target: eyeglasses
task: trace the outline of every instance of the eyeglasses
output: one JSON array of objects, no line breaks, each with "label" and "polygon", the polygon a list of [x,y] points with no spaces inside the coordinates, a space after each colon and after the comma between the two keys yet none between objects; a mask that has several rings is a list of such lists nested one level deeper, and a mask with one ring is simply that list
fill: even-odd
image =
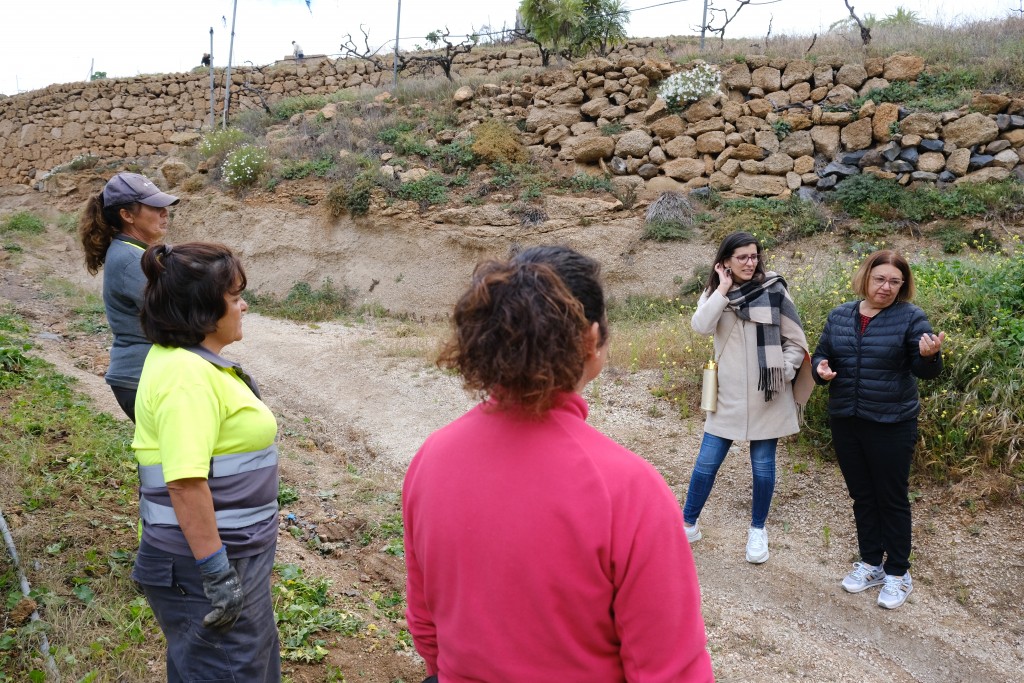
[{"label": "eyeglasses", "polygon": [[730,258],[734,259],[744,264],[751,263],[757,263],[759,260],[759,255],[755,253],[756,254],[742,255],[735,255]]},{"label": "eyeglasses", "polygon": [[888,284],[891,288],[896,289],[900,288],[904,282],[904,279],[896,278],[889,279],[882,276],[872,276],[870,279],[873,284],[878,287]]}]

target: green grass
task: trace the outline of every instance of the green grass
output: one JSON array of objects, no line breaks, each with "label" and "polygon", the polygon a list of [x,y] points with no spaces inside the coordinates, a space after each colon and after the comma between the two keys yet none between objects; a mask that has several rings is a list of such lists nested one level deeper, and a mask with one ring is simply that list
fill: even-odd
[{"label": "green grass", "polygon": [[[137,681],[149,677],[149,660],[160,658],[161,639],[149,609],[132,587],[128,578],[136,539],[134,510],[137,506],[135,466],[129,446],[132,434],[131,424],[91,410],[89,401],[74,391],[73,380],[58,374],[48,364],[26,354],[29,327],[14,313],[0,312],[0,502],[7,518],[19,520],[13,533],[41,614],[40,623],[7,624],[0,638],[0,670],[12,680],[41,680],[38,631],[46,630],[57,666],[66,680],[88,680],[110,670]],[[0,583],[10,607],[11,586],[8,575]]]},{"label": "green grass", "polygon": [[311,322],[333,320],[352,312],[354,292],[348,289],[338,289],[328,278],[319,288],[315,289],[307,283],[303,282],[296,283],[284,298],[268,294],[261,294],[247,290],[243,295],[252,310],[263,315],[304,322]]},{"label": "green grass", "polygon": [[44,220],[32,212],[26,211],[22,211],[10,215],[0,220],[0,234],[12,234],[35,235],[42,234],[45,230],[45,224]]},{"label": "green grass", "polygon": [[401,199],[415,201],[424,206],[443,204],[448,201],[448,178],[436,173],[431,173],[418,180],[404,183],[398,188],[397,197]]},{"label": "green grass", "polygon": [[940,219],[953,219],[969,217],[982,217],[1006,220],[1024,215],[1024,185],[1012,179],[991,183],[957,185],[952,188],[923,187],[907,190],[893,181],[866,174],[860,174],[846,179],[838,184],[831,200],[846,214],[869,224],[904,221],[919,223]]},{"label": "green grass", "polygon": [[716,241],[731,233],[738,231],[750,232],[759,239],[766,249],[778,244],[812,236],[826,230],[828,223],[823,211],[813,203],[800,200],[795,194],[786,200],[764,199],[737,199],[723,201],[713,194],[710,206],[718,212],[717,220],[710,224],[712,239]]},{"label": "green grass", "polygon": [[301,179],[312,175],[322,178],[328,176],[336,168],[336,162],[333,154],[325,154],[314,160],[292,162],[285,165],[282,169],[279,174],[281,178],[289,180]]},{"label": "green grass", "polygon": [[850,105],[853,110],[857,110],[868,100],[872,100],[876,103],[889,102],[899,103],[913,111],[941,112],[950,111],[970,102],[972,98],[972,92],[982,80],[980,74],[970,69],[956,69],[949,71],[942,71],[935,73],[922,73],[915,82],[895,81],[886,88],[873,90],[865,95],[854,100]]},{"label": "green grass", "polygon": [[654,220],[645,222],[644,226],[643,239],[664,242],[662,241],[684,240],[692,238],[695,233],[693,226],[680,221],[666,220]]}]

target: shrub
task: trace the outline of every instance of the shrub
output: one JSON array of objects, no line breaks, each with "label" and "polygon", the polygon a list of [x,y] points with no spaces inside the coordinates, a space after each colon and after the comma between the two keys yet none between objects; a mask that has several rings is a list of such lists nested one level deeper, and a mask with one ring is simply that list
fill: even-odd
[{"label": "shrub", "polygon": [[578,192],[596,191],[613,192],[613,187],[611,182],[606,176],[596,176],[581,172],[577,172],[572,176],[559,182],[559,186]]},{"label": "shrub", "polygon": [[457,140],[451,143],[435,147],[429,150],[428,157],[440,166],[443,173],[453,173],[462,168],[473,168],[479,163],[479,158],[473,150],[473,146],[469,141]]},{"label": "shrub", "polygon": [[677,113],[691,103],[719,92],[721,81],[721,74],[719,68],[698,60],[691,70],[678,72],[665,79],[659,87],[658,93],[665,101],[670,111]]},{"label": "shrub", "polygon": [[323,108],[328,103],[328,98],[323,95],[300,95],[300,96],[284,98],[271,105],[271,115],[275,120],[282,121],[290,119],[295,114],[311,110]]},{"label": "shrub", "polygon": [[878,178],[869,174],[860,174],[848,178],[837,185],[834,197],[846,214],[869,223],[906,220],[919,223],[940,218],[950,219],[988,214],[1009,218],[1020,214],[1024,209],[1024,186],[1013,180],[991,183],[958,185],[950,189],[927,187],[905,190],[894,181]]},{"label": "shrub", "polygon": [[498,162],[509,164],[523,163],[529,158],[525,148],[519,138],[517,131],[508,125],[495,119],[490,119],[483,122],[473,129],[473,137],[472,152],[485,162],[492,164]]},{"label": "shrub", "polygon": [[267,130],[273,121],[273,117],[263,109],[255,108],[241,111],[235,114],[231,117],[231,127],[241,130],[251,137],[256,138],[262,137],[266,134]]},{"label": "shrub", "polygon": [[247,140],[248,136],[243,130],[236,128],[222,128],[207,133],[202,137],[197,149],[204,158],[220,158],[231,150],[237,147]]},{"label": "shrub", "polygon": [[72,212],[70,213],[61,213],[57,221],[58,228],[64,232],[71,234],[76,234],[80,217],[79,212]]},{"label": "shrub", "polygon": [[335,167],[336,163],[333,154],[325,154],[314,160],[288,163],[281,171],[280,174],[281,178],[291,180],[304,178],[314,174],[318,177],[326,177]]},{"label": "shrub", "polygon": [[685,239],[691,237],[693,233],[693,208],[685,196],[677,192],[668,191],[663,193],[649,206],[645,216],[643,238],[658,241]]},{"label": "shrub", "polygon": [[765,247],[771,247],[779,243],[816,234],[824,230],[828,224],[820,208],[816,204],[799,199],[796,195],[792,195],[788,200],[767,199],[745,199],[731,200],[721,203],[722,215],[715,224],[712,236],[716,241],[735,231],[747,231],[755,235]]},{"label": "shrub", "polygon": [[775,120],[771,125],[774,132],[778,140],[784,140],[792,131],[792,126],[789,121],[780,118]]},{"label": "shrub", "polygon": [[189,192],[196,192],[202,189],[205,185],[206,181],[206,176],[203,174],[197,173],[190,176],[183,181],[181,186],[184,191]]},{"label": "shrub", "polygon": [[71,161],[67,163],[65,167],[67,170],[76,171],[84,170],[93,168],[99,163],[99,157],[87,153],[74,157]]},{"label": "shrub", "polygon": [[259,177],[269,166],[269,157],[265,149],[254,145],[243,145],[230,152],[227,156],[222,166],[222,177],[225,182],[233,187],[247,187],[255,184]]},{"label": "shrub", "polygon": [[12,214],[0,221],[0,233],[42,234],[45,230],[45,224],[43,220],[32,212],[23,211]]},{"label": "shrub", "polygon": [[272,295],[262,295],[248,290],[242,295],[253,310],[265,315],[299,321],[311,322],[335,319],[350,311],[355,297],[355,291],[349,288],[338,289],[328,277],[318,289],[314,289],[309,283],[297,282],[283,299]]},{"label": "shrub", "polygon": [[657,220],[645,222],[642,238],[647,240],[662,241],[682,240],[691,238],[693,235],[693,231],[692,227],[675,221]]},{"label": "shrub", "polygon": [[397,193],[399,198],[418,202],[422,207],[444,203],[448,201],[447,190],[447,184],[444,177],[435,173],[430,173],[419,180],[403,183],[399,188]]}]

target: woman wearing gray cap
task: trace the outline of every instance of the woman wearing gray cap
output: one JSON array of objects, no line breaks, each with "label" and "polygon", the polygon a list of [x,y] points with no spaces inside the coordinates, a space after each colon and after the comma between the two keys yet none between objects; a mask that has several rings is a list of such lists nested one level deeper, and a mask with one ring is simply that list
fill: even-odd
[{"label": "woman wearing gray cap", "polygon": [[166,234],[169,216],[168,207],[179,203],[179,198],[163,192],[149,179],[139,174],[122,172],[110,179],[102,191],[89,198],[83,210],[79,225],[79,234],[84,250],[87,270],[94,275],[104,267],[103,298],[107,319],[114,338],[110,353],[110,364],[105,378],[120,406],[131,420],[135,421],[135,396],[144,361],[151,345],[142,332],[139,318],[146,281],[140,266],[141,255],[148,246],[161,242]]}]

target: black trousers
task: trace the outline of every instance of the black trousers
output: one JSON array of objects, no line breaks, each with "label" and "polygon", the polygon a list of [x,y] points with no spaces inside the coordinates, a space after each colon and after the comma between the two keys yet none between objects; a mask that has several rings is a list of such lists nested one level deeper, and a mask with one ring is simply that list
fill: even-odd
[{"label": "black trousers", "polygon": [[861,561],[874,566],[884,565],[886,574],[903,576],[910,568],[912,523],[909,496],[909,472],[918,433],[916,419],[895,423],[881,423],[854,417],[834,417],[830,418],[835,453],[853,503]]},{"label": "black trousers", "polygon": [[132,389],[111,385],[110,387],[119,405],[132,422],[135,423],[135,405],[137,393],[137,389]]}]

